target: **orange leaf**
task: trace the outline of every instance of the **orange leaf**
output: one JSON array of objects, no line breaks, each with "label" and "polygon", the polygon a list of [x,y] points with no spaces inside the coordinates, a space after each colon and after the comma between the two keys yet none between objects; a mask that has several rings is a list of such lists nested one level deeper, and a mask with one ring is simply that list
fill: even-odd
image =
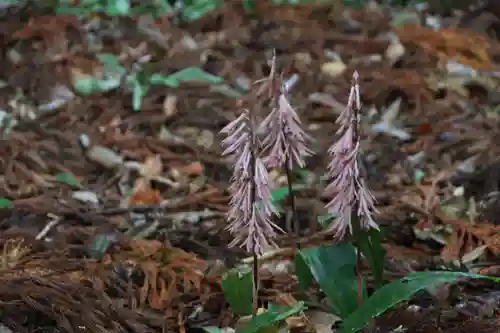
[{"label": "orange leaf", "polygon": [[161,198],[160,191],[155,189],[147,189],[143,190],[138,190],[129,197],[128,202],[129,204],[134,205],[153,205],[158,204],[161,202]]},{"label": "orange leaf", "polygon": [[163,246],[163,245],[160,241],[154,240],[149,240],[135,239],[130,241],[130,246],[135,254],[145,258],[149,257],[158,252]]},{"label": "orange leaf", "polygon": [[201,163],[199,162],[193,162],[181,168],[180,170],[184,173],[189,176],[196,176],[203,175],[203,167]]}]

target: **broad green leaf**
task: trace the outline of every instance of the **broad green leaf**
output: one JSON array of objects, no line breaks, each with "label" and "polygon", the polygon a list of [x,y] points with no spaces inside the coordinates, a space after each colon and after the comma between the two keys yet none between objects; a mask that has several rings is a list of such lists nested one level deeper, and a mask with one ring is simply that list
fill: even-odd
[{"label": "broad green leaf", "polygon": [[78,5],[74,5],[73,1],[60,1],[56,9],[56,14],[71,14],[79,16],[83,16],[83,15],[87,16],[92,13],[99,12],[103,11],[103,7],[100,0],[80,0]]},{"label": "broad green leaf", "polygon": [[171,78],[171,76],[154,73],[150,78],[150,83],[154,85],[164,85],[169,87],[176,88],[180,86],[180,82],[174,78]]},{"label": "broad green leaf", "polygon": [[[271,191],[271,200],[274,204],[278,204],[282,201],[288,196],[290,191],[289,190],[288,185],[284,187],[276,188]],[[298,184],[296,185],[292,185],[292,191],[305,188],[305,186],[303,185]]]},{"label": "broad green leaf", "polygon": [[82,188],[82,186],[75,177],[71,173],[63,172],[64,173],[60,173],[56,174],[55,179],[59,182],[67,184],[67,185],[75,187]]},{"label": "broad green leaf", "polygon": [[168,80],[174,80],[177,82],[206,82],[210,84],[217,84],[222,82],[223,78],[211,74],[204,71],[198,67],[188,67],[172,74],[168,75]]},{"label": "broad green leaf", "polygon": [[296,274],[301,286],[306,286],[310,285],[312,276],[327,297],[327,301],[334,312],[342,318],[344,318],[353,312],[357,308],[358,298],[358,286],[356,272],[356,265],[357,261],[355,249],[352,245],[344,243],[334,245],[311,248],[300,249],[295,256],[295,266]]},{"label": "broad green leaf", "polygon": [[170,14],[174,12],[174,11],[173,7],[169,4],[168,0],[157,0],[157,6],[159,10],[159,13],[157,14]]},{"label": "broad green leaf", "polygon": [[303,181],[307,180],[307,179],[311,173],[308,169],[304,168],[301,168],[293,170],[293,172],[296,176],[299,179]]},{"label": "broad green leaf", "polygon": [[329,225],[329,221],[333,220],[331,219],[337,216],[337,214],[331,213],[327,213],[329,214],[319,216],[317,217],[317,221],[320,226],[324,229]]},{"label": "broad green leaf", "polygon": [[12,201],[4,197],[0,197],[0,209],[12,208],[13,206],[13,205]]},{"label": "broad green leaf", "polygon": [[344,0],[344,3],[346,7],[350,7],[354,9],[363,9],[367,2],[367,0]]},{"label": "broad green leaf", "polygon": [[218,0],[199,0],[194,2],[192,5],[186,7],[182,12],[183,19],[187,21],[191,21],[196,20],[200,18],[211,11],[216,9]]},{"label": "broad green leaf", "polygon": [[371,229],[367,230],[363,230],[362,232],[355,235],[356,243],[357,247],[364,256],[370,267],[375,280],[376,288],[380,288],[383,284],[384,262],[386,251],[382,246],[381,241],[382,243],[383,236],[381,232],[375,229]]},{"label": "broad green leaf", "polygon": [[24,0],[1,0],[0,3],[1,7],[4,8],[9,7],[7,6],[22,4],[24,3]]},{"label": "broad green leaf", "polygon": [[97,57],[102,64],[109,70],[113,71],[119,74],[123,74],[127,71],[126,70],[121,64],[118,57],[110,53],[101,53],[97,55]]},{"label": "broad green leaf", "polygon": [[252,313],[253,297],[253,279],[252,270],[248,268],[241,269],[235,268],[225,274],[221,283],[225,298],[230,305],[232,310],[239,315],[242,316],[250,315]]},{"label": "broad green leaf", "polygon": [[315,279],[309,267],[307,262],[301,257],[303,256],[296,255],[294,258],[294,265],[296,274],[299,284],[300,288],[304,290],[312,286],[313,283]]},{"label": "broad green leaf", "polygon": [[237,330],[236,333],[256,333],[268,327],[277,325],[281,322],[287,318],[300,312],[304,310],[304,302],[299,302],[291,306],[270,306],[268,310],[261,314],[250,319],[246,327]]},{"label": "broad green leaf", "polygon": [[85,78],[77,79],[74,83],[74,87],[76,91],[84,95],[89,95],[95,93],[107,92],[116,88],[120,85],[120,79],[113,79],[101,80],[91,77],[87,77],[89,78]]},{"label": "broad green leaf", "polygon": [[136,80],[134,86],[133,84],[132,93],[132,103],[133,111],[137,112],[140,111],[143,97],[146,95],[148,90],[149,90],[149,86],[145,83],[144,85],[137,81]]},{"label": "broad green leaf", "polygon": [[249,14],[255,14],[256,7],[255,6],[255,1],[258,1],[256,0],[243,0],[243,4],[245,11]]},{"label": "broad green leaf", "polygon": [[439,271],[420,272],[410,273],[408,276],[385,285],[374,293],[359,306],[357,310],[343,320],[341,333],[352,333],[357,332],[363,328],[368,322],[372,318],[379,316],[389,309],[401,302],[407,300],[415,293],[426,288],[433,288],[445,283],[453,282],[459,278],[486,278],[498,282],[500,279],[482,275],[461,272]]},{"label": "broad green leaf", "polygon": [[130,5],[129,0],[108,0],[108,3],[106,9],[106,13],[111,16],[120,16],[129,14],[130,9]]}]

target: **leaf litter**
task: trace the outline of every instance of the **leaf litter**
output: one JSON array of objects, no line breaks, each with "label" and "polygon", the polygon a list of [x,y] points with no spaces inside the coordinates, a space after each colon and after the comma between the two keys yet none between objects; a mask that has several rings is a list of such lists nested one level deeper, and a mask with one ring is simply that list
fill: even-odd
[{"label": "leaf litter", "polygon": [[[218,131],[233,118],[250,81],[267,74],[269,54],[276,48],[278,61],[288,68],[293,102],[315,140],[316,156],[308,161],[308,172],[313,174],[326,166],[326,151],[338,112],[344,107],[353,70],[359,71],[362,100],[368,115],[362,121],[367,134],[362,143],[369,184],[377,198],[380,224],[389,231],[387,270],[394,279],[416,270],[458,266],[478,273],[500,275],[498,211],[500,178],[498,135],[498,60],[500,41],[474,17],[489,15],[498,20],[498,12],[485,5],[461,17],[424,15],[417,21],[413,12],[387,12],[376,6],[346,11],[328,7],[272,5],[271,1],[258,1],[253,18],[238,5],[230,2],[195,21],[175,26],[170,17],[151,22],[133,18],[54,16],[25,7],[2,25],[2,43],[6,52],[1,61],[0,109],[2,113],[0,200],[0,275],[1,323],[16,332],[46,331],[133,332],[185,332],[201,326],[235,327],[237,319],[224,302],[219,276],[247,256],[239,249],[227,249],[230,238],[225,229],[230,171],[220,155]],[[480,281],[434,293],[442,299],[433,307],[418,297],[413,307],[399,307],[377,320],[372,332],[432,332],[438,325],[441,332],[498,332],[499,302],[493,287]],[[292,306],[300,296],[297,282],[287,271],[296,240],[285,237],[278,240],[281,249],[268,255],[264,267],[262,301]],[[297,187],[297,210],[305,230],[298,242],[307,247],[330,242],[314,228],[324,202],[318,180]],[[328,316],[320,303],[286,321],[289,328],[312,332],[332,332],[336,319]],[[145,86],[123,84],[127,76],[133,74],[137,83],[143,70],[155,74]],[[118,76],[104,62],[109,53],[119,60]],[[140,96],[140,112],[134,112],[139,102],[130,96]],[[74,86],[81,79],[91,86]],[[205,82],[189,82],[193,77]]]}]

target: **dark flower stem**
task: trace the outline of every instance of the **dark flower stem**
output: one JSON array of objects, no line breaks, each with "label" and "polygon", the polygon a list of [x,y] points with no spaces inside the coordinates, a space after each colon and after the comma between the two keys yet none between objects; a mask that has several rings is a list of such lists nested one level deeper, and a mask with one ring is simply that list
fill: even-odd
[{"label": "dark flower stem", "polygon": [[[292,212],[292,216],[293,232],[297,238],[300,236],[300,226],[298,218],[297,210],[294,192],[293,191],[293,186],[292,171],[290,170],[289,163],[285,163],[285,166],[284,166],[286,173],[288,189],[290,199],[290,203]],[[300,244],[301,243],[297,242],[297,248],[300,248]]]},{"label": "dark flower stem", "polygon": [[357,287],[358,297],[358,307],[363,301],[363,281],[361,268],[362,262],[362,258],[361,254],[360,247],[356,244],[362,231],[361,226],[360,220],[356,213],[357,211],[357,203],[355,203],[352,209],[351,217],[352,225],[352,231],[354,242],[356,248],[356,273],[358,285]]},{"label": "dark flower stem", "polygon": [[[252,308],[252,316],[256,317],[258,313],[258,296],[260,280],[259,273],[259,261],[257,253],[255,251],[252,253],[253,259],[253,280],[252,301],[253,299]],[[255,162],[257,154],[257,149],[259,149],[256,136],[255,135],[254,130],[256,127],[255,112],[250,112],[249,117],[251,131],[252,143],[251,163],[252,167],[250,171],[250,178],[254,180],[256,172],[255,167]],[[251,198],[252,205],[256,205],[257,198],[255,182],[252,187]]]},{"label": "dark flower stem", "polygon": [[[356,271],[358,282],[358,306],[363,302],[363,281],[361,269],[362,262],[362,258],[361,254],[360,247],[356,244],[360,238],[362,232],[363,232],[362,228],[361,221],[357,213],[358,211],[359,204],[358,200],[355,200],[351,209],[352,233],[354,237],[354,243],[357,248],[356,255],[357,259],[356,266]],[[353,142],[360,142],[359,123],[359,112],[358,103],[353,103],[352,122],[354,123],[353,138]]]},{"label": "dark flower stem", "polygon": [[258,294],[260,281],[259,272],[259,264],[258,257],[256,253],[253,253],[253,287],[252,294],[253,298],[252,309],[252,314],[254,317],[257,316],[258,312]]}]

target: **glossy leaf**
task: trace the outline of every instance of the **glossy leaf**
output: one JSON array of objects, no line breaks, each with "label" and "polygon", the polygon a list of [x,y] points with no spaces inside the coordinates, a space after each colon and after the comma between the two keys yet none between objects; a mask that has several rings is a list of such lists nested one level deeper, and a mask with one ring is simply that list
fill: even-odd
[{"label": "glossy leaf", "polygon": [[55,177],[55,179],[59,182],[67,184],[67,185],[75,187],[82,188],[82,186],[78,180],[77,180],[73,174],[65,172],[61,173],[58,173]]},{"label": "glossy leaf", "polygon": [[234,268],[225,274],[221,283],[226,301],[230,304],[231,310],[241,316],[249,315],[252,313],[253,297],[253,278],[251,269],[242,269]]},{"label": "glossy leaf", "polygon": [[369,265],[375,280],[376,288],[382,287],[383,283],[384,267],[384,263],[386,251],[382,246],[382,242],[383,236],[379,230],[373,229],[368,230],[363,230],[360,234],[355,235],[356,240],[356,244],[358,248],[363,255],[368,264]]},{"label": "glossy leaf", "polygon": [[353,333],[363,329],[370,319],[380,315],[397,304],[408,299],[417,292],[426,288],[436,287],[442,284],[452,282],[460,278],[485,278],[499,282],[500,278],[489,277],[483,275],[460,272],[442,271],[432,271],[427,272],[420,272],[410,273],[408,276],[385,285],[379,289],[361,304],[356,311],[347,317],[343,321],[341,333]]},{"label": "glossy leaf", "polygon": [[299,302],[291,306],[280,306],[270,305],[267,311],[250,319],[246,327],[237,330],[236,333],[257,333],[266,328],[278,325],[287,318],[296,314],[304,310],[304,302]]},{"label": "glossy leaf", "polygon": [[12,208],[13,206],[13,205],[12,201],[4,197],[0,197],[0,209]]},{"label": "glossy leaf", "polygon": [[300,284],[304,287],[310,285],[312,276],[322,290],[326,294],[328,303],[334,312],[342,318],[346,317],[350,314],[357,308],[358,296],[358,287],[356,273],[356,253],[353,245],[346,244],[342,244],[310,248],[300,249],[295,256],[295,264],[296,274]]}]

